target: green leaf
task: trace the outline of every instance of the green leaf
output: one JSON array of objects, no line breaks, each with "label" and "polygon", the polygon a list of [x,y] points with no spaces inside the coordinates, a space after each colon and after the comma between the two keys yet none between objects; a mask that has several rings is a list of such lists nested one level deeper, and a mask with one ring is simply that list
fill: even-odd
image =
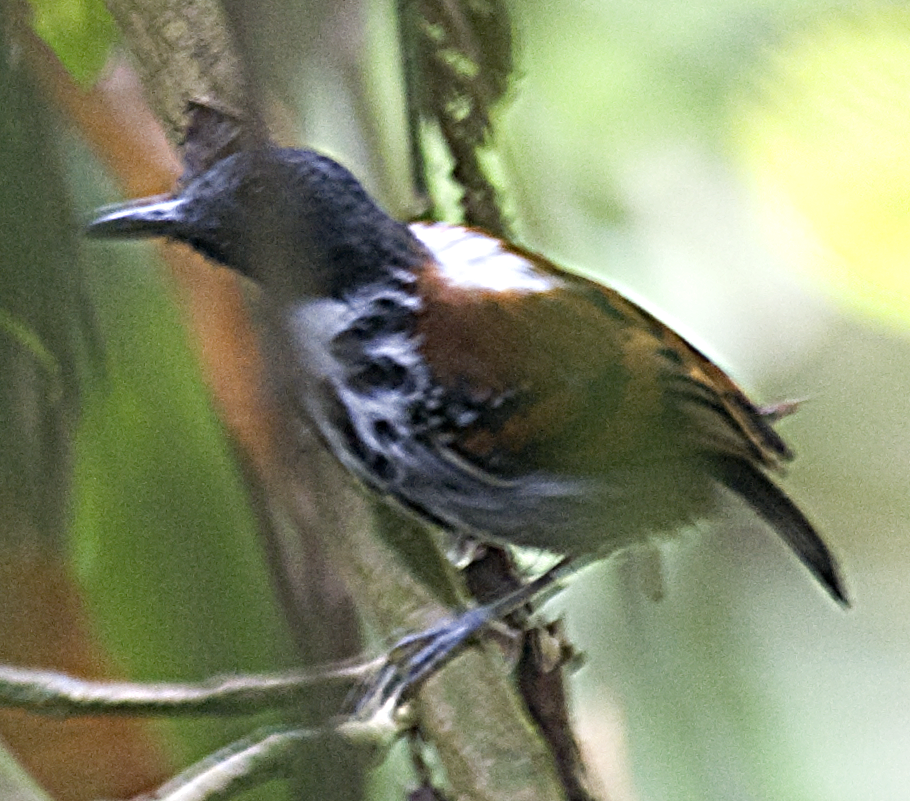
[{"label": "green leaf", "polygon": [[66,68],[83,88],[92,83],[106,62],[111,47],[118,38],[116,25],[101,0],[30,0],[34,10],[34,30],[55,52]]}]

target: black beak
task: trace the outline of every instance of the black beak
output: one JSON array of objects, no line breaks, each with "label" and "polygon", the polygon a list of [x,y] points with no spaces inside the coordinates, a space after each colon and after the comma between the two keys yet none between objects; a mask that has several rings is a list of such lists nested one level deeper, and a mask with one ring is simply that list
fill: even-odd
[{"label": "black beak", "polygon": [[185,200],[178,196],[161,195],[124,204],[110,206],[100,210],[100,215],[87,226],[86,235],[95,238],[135,238],[173,235],[175,230],[184,220]]}]

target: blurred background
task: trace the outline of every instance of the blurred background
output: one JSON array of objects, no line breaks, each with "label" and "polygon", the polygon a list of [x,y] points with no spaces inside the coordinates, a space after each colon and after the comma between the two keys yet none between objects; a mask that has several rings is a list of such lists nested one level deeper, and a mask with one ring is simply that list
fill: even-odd
[{"label": "blurred background", "polygon": [[[910,10],[897,3],[513,0],[517,75],[496,120],[495,161],[519,240],[567,267],[612,283],[672,324],[731,372],[758,400],[807,399],[779,428],[799,455],[784,484],[816,522],[842,563],[854,604],[847,613],[835,608],[768,531],[740,510],[663,543],[665,598],[651,602],[623,556],[591,569],[548,610],[565,614],[569,637],[588,657],[572,683],[580,732],[613,800],[901,801],[910,784],[910,235]],[[6,53],[3,110],[5,257],[0,303],[3,360],[4,512],[0,660],[148,679],[199,678],[212,673],[271,670],[291,663],[291,642],[273,602],[234,445],[208,393],[218,369],[200,369],[197,356],[208,335],[187,333],[183,320],[204,315],[205,299],[179,300],[192,278],[155,269],[154,246],[86,244],[77,234],[94,207],[119,197],[166,190],[175,172],[152,120],[135,109],[129,67],[104,8],[88,0],[36,0],[30,9],[7,7],[6,27],[27,21],[51,49]],[[273,0],[259,4],[274,44],[266,63],[276,98],[296,139],[343,160],[396,215],[412,214],[394,3],[387,0],[300,4]],[[112,796],[120,786],[88,763],[123,760],[95,741],[72,766],[48,766],[49,752],[71,747],[55,722],[35,735],[16,715],[4,718],[3,735],[58,799]],[[113,740],[137,739],[149,782],[248,729],[219,723],[165,724],[121,731]],[[110,156],[123,141],[160,163],[156,187],[115,166],[141,158],[134,150]],[[375,783],[375,797],[399,797],[408,777],[386,769]],[[104,129],[108,116],[128,120],[129,136]],[[74,770],[91,774],[85,787],[74,787]]]}]

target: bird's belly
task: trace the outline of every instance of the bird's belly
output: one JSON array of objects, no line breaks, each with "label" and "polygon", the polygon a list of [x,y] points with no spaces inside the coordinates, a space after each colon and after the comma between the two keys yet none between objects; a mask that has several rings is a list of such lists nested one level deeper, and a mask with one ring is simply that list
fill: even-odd
[{"label": "bird's belly", "polygon": [[616,470],[586,479],[537,472],[504,480],[497,477],[455,472],[439,484],[423,464],[405,462],[397,466],[403,481],[385,490],[395,501],[451,529],[486,540],[537,548],[574,556],[606,556],[619,549],[658,536],[670,535],[714,513],[718,502],[718,492],[711,479],[681,464],[649,469]]}]

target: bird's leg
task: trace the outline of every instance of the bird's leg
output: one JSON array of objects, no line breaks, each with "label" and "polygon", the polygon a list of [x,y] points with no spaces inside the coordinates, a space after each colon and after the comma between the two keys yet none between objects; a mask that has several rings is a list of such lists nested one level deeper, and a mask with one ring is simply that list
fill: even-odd
[{"label": "bird's leg", "polygon": [[369,717],[375,709],[387,707],[390,703],[396,707],[408,698],[415,689],[461,650],[476,634],[530,602],[544,600],[557,590],[559,583],[573,574],[578,567],[573,560],[565,558],[540,576],[499,598],[479,607],[465,611],[456,617],[399,640],[387,653],[385,665],[368,680],[365,687],[352,702],[354,717]]}]

